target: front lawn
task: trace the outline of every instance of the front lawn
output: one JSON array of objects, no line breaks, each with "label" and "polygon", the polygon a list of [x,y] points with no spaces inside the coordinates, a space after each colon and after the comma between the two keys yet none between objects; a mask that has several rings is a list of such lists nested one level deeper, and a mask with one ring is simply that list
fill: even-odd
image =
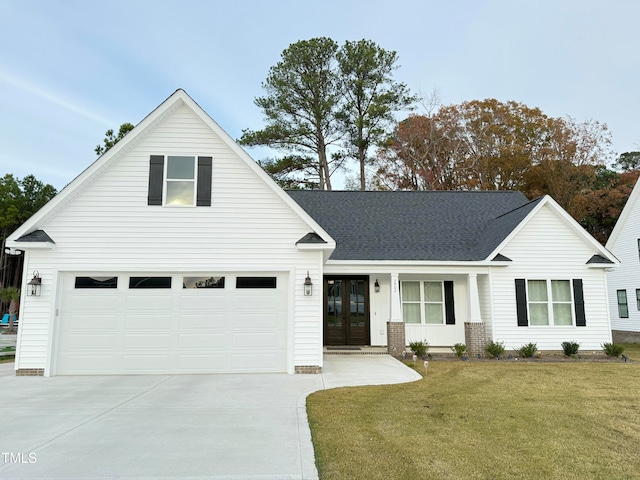
[{"label": "front lawn", "polygon": [[[343,388],[316,392],[308,397],[307,406],[319,472],[322,479],[406,479],[423,478],[446,479],[600,479],[605,478],[628,479],[640,478],[640,363],[578,361],[562,363],[499,361],[480,362],[443,361],[430,361],[428,376],[417,382],[398,385]],[[640,345],[625,345],[625,352],[631,359],[640,360]]]}]

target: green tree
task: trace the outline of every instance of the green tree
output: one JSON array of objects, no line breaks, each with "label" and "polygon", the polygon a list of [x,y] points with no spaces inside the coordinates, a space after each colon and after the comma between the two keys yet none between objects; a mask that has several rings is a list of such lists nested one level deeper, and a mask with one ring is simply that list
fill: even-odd
[{"label": "green tree", "polygon": [[21,294],[20,289],[13,287],[7,287],[0,289],[0,301],[8,303],[9,323],[8,330],[9,334],[13,332],[14,326],[13,319],[15,314],[18,312],[20,296]]},{"label": "green tree", "polygon": [[348,155],[358,162],[360,170],[360,190],[366,190],[365,165],[369,163],[368,154],[370,147],[376,145],[386,136],[394,123],[394,112],[407,109],[417,100],[416,96],[410,94],[408,87],[404,84],[393,80],[392,74],[398,67],[398,57],[396,51],[386,51],[372,41],[364,39],[356,42],[348,41],[336,52],[340,81],[339,85],[343,98],[338,116],[346,137]]},{"label": "green tree", "polygon": [[283,189],[318,189],[319,185],[317,181],[308,179],[315,170],[314,168],[315,164],[313,158],[295,155],[289,155],[281,158],[260,160],[258,163]]},{"label": "green tree", "polygon": [[339,107],[340,97],[335,66],[335,56],[338,46],[332,39],[321,37],[294,43],[282,52],[280,62],[270,68],[267,79],[261,84],[267,95],[255,98],[254,103],[263,110],[267,127],[258,131],[244,130],[239,143],[246,146],[268,146],[288,153],[305,157],[310,153],[316,155],[318,160],[313,168],[318,178],[320,189],[331,190],[331,175],[340,165],[340,159],[332,159],[328,152],[328,147],[339,141],[342,135],[335,117]]},{"label": "green tree", "polygon": [[632,170],[640,169],[640,151],[634,151],[622,153],[616,161],[615,166],[625,171]]},{"label": "green tree", "polygon": [[97,145],[94,151],[99,157],[105,153],[123,138],[128,133],[135,127],[130,123],[124,123],[120,126],[117,136],[112,129],[107,130],[105,134],[106,136],[103,140],[104,145]]},{"label": "green tree", "polygon": [[0,287],[19,284],[21,271],[21,263],[10,259],[4,248],[6,237],[16,229],[57,194],[55,188],[38,180],[31,174],[20,180],[11,174],[7,174],[0,179],[0,239],[2,246],[0,253]]}]

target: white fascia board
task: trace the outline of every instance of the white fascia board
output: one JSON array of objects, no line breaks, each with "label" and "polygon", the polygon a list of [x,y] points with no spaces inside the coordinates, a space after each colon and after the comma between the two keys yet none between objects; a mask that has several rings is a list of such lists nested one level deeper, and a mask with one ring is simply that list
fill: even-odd
[{"label": "white fascia board", "polygon": [[524,227],[546,204],[552,207],[561,217],[566,222],[568,223],[579,236],[593,247],[599,254],[608,259],[615,265],[619,264],[618,259],[594,238],[549,195],[545,195],[532,210],[497,247],[487,258],[494,258]]},{"label": "white fascia board", "polygon": [[383,273],[423,273],[449,275],[474,273],[479,274],[488,274],[491,266],[495,266],[490,262],[464,262],[392,261],[343,261],[329,260],[325,265],[325,274],[341,274],[345,273],[358,274]]},{"label": "white fascia board", "polygon": [[13,248],[17,250],[40,249],[51,249],[56,245],[50,242],[18,242],[14,240],[9,240],[9,238],[6,242],[6,247]]},{"label": "white fascia board", "polygon": [[638,199],[640,196],[640,178],[636,183],[619,217],[618,218],[610,236],[609,237],[605,246],[608,250],[613,248],[621,231],[626,223],[628,218],[631,214],[633,209],[640,208],[638,204]]}]

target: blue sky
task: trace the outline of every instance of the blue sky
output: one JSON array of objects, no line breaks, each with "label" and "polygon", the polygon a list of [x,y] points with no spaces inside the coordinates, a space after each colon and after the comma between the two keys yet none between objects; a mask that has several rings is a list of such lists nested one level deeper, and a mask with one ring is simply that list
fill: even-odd
[{"label": "blue sky", "polygon": [[[616,153],[640,149],[640,49],[637,24],[640,15],[639,0],[449,0],[346,0],[300,1],[288,0],[178,0],[0,0],[0,176],[10,172],[19,177],[30,174],[61,189],[95,159],[94,149],[109,128],[117,129],[122,122],[136,124],[179,87],[184,89],[235,139],[244,128],[260,129],[263,125],[261,112],[252,101],[262,93],[261,83],[289,43],[324,35],[340,42],[365,38],[399,54],[401,67],[394,77],[425,96],[436,89],[442,104],[489,98],[518,101],[552,116],[570,115],[579,121],[593,119],[609,124]],[[256,160],[266,152],[248,151]]]}]

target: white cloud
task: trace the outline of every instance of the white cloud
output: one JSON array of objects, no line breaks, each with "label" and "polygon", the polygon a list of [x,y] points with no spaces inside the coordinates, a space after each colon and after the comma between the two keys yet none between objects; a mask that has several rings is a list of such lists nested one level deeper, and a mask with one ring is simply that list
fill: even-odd
[{"label": "white cloud", "polygon": [[5,71],[0,71],[0,81],[30,94],[38,97],[64,109],[100,124],[104,126],[112,127],[115,122],[92,112],[82,107],[76,103],[34,84],[26,79],[17,77],[9,74]]}]

